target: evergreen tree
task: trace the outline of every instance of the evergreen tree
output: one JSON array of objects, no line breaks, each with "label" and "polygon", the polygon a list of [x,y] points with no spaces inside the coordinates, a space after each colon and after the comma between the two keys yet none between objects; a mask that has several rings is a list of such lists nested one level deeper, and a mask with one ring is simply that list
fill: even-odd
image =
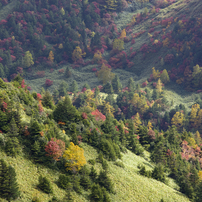
[{"label": "evergreen tree", "polygon": [[97,173],[94,167],[92,165],[91,170],[91,171],[89,175],[93,181],[95,181],[97,177]]},{"label": "evergreen tree", "polygon": [[86,88],[86,90],[91,88],[90,87],[88,84],[89,83],[85,83],[83,87],[84,88]]},{"label": "evergreen tree", "polygon": [[100,188],[99,184],[93,184],[92,189],[91,187],[91,192],[90,197],[91,201],[100,202],[102,202],[104,197],[103,194],[101,187]]},{"label": "evergreen tree", "polygon": [[52,109],[54,108],[53,100],[52,96],[48,90],[46,90],[44,95],[42,99],[42,105],[47,108]]},{"label": "evergreen tree", "polygon": [[78,141],[76,129],[76,124],[75,123],[71,123],[70,127],[70,131],[71,135],[70,133],[71,137],[71,142],[72,142],[76,145],[78,145]]},{"label": "evergreen tree", "polygon": [[20,147],[19,140],[15,137],[9,138],[11,137],[7,138],[5,149],[6,154],[9,156],[15,157],[16,155],[20,153]]},{"label": "evergreen tree", "polygon": [[9,128],[8,132],[10,137],[14,137],[18,136],[19,132],[19,128],[18,128],[14,118],[12,118],[9,124]]},{"label": "evergreen tree", "polygon": [[118,76],[119,75],[115,75],[115,77],[112,81],[112,86],[115,93],[119,93],[121,91],[122,87],[122,85]]},{"label": "evergreen tree", "polygon": [[108,83],[104,84],[103,88],[103,92],[109,94],[113,94],[114,91],[113,90],[112,84],[110,82],[106,82]]},{"label": "evergreen tree", "polygon": [[152,178],[153,178],[164,183],[165,183],[166,180],[163,166],[160,164],[156,166],[155,167],[152,172]]},{"label": "evergreen tree", "polygon": [[98,180],[97,180],[100,186],[101,186],[105,187],[107,191],[112,192],[113,192],[113,184],[111,180],[108,176],[106,171],[100,171],[100,173],[98,177]]},{"label": "evergreen tree", "polygon": [[155,100],[159,99],[159,95],[160,96],[158,91],[156,90],[158,89],[154,89],[152,93],[152,99]]},{"label": "evergreen tree", "polygon": [[86,190],[90,189],[91,187],[91,182],[89,177],[85,175],[83,175],[82,177],[81,175],[80,181],[80,185]]},{"label": "evergreen tree", "polygon": [[59,187],[63,189],[67,189],[69,186],[70,180],[68,176],[64,174],[60,174],[59,176],[58,183]]},{"label": "evergreen tree", "polygon": [[48,194],[53,193],[53,190],[49,180],[45,177],[42,177],[42,175],[39,176],[39,181],[38,188],[42,190],[44,192]]},{"label": "evergreen tree", "polygon": [[56,106],[55,110],[53,111],[53,115],[56,122],[62,121],[63,122],[68,123],[66,122],[78,121],[80,118],[79,112],[77,110],[72,104],[70,99],[69,96],[66,96],[64,101],[59,101],[57,105]]},{"label": "evergreen tree", "polygon": [[70,78],[72,74],[68,66],[65,71],[65,75],[64,73],[65,78]]},{"label": "evergreen tree", "polygon": [[70,89],[71,93],[72,91],[75,95],[78,91],[78,85],[76,81],[74,80],[71,85]]},{"label": "evergreen tree", "polygon": [[13,199],[13,200],[19,197],[20,194],[18,186],[16,179],[16,175],[15,170],[13,167],[7,165],[5,161],[2,158],[0,161],[0,197],[9,200],[9,201]]},{"label": "evergreen tree", "polygon": [[59,90],[58,88],[59,93],[59,97],[61,97],[62,95],[62,97],[67,95],[68,88],[68,84],[64,81],[62,81],[59,86]]},{"label": "evergreen tree", "polygon": [[95,99],[96,98],[100,92],[99,88],[96,86],[94,94]]},{"label": "evergreen tree", "polygon": [[130,78],[128,81],[128,82],[127,86],[130,92],[134,92],[135,88],[135,83],[133,79],[134,78]]}]

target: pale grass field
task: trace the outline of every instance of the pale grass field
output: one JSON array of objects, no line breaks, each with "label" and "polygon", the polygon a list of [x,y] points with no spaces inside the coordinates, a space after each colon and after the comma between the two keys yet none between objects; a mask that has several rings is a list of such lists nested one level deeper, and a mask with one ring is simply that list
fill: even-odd
[{"label": "pale grass field", "polygon": [[[115,165],[114,166],[114,162],[109,162],[109,176],[112,180],[114,184],[114,189],[116,194],[111,194],[111,202],[118,202],[157,202],[159,202],[163,197],[164,201],[175,202],[173,201],[181,202],[188,202],[189,200],[184,196],[173,188],[177,189],[177,185],[171,180],[169,180],[169,186],[155,180],[144,177],[137,174],[138,169],[137,166],[139,163],[145,165],[147,170],[152,169],[153,165],[148,161],[144,159],[149,159],[149,153],[145,153],[146,158],[139,157],[129,151],[125,154],[123,154],[122,160],[126,168],[121,168]],[[16,158],[8,157],[4,152],[0,152],[0,157],[6,160],[8,164],[15,168],[17,176],[17,179],[21,193],[21,197],[14,201],[19,202],[30,202],[34,196],[38,196],[42,202],[47,202],[51,199],[53,195],[49,195],[44,193],[36,188],[38,182],[38,178],[40,174],[47,177],[50,180],[53,187],[54,194],[58,199],[62,199],[65,195],[65,191],[57,187],[56,182],[60,173],[57,171],[49,169],[40,165],[34,164],[31,160],[27,159],[22,156],[17,156]],[[92,147],[86,144],[85,142],[80,145],[84,150],[84,154],[87,161],[90,159],[96,159],[98,155],[96,150]],[[89,192],[83,191],[83,196],[77,194],[73,191],[74,202],[82,202],[89,201],[87,196],[91,193]],[[95,167],[98,173],[101,169],[101,164],[96,163]],[[87,164],[90,169],[91,165]],[[0,202],[5,201],[0,199]]]}]

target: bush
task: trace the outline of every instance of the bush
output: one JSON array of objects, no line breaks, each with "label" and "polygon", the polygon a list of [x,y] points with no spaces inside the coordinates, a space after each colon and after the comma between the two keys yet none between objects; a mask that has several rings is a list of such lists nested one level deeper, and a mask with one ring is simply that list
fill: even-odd
[{"label": "bush", "polygon": [[114,161],[114,165],[119,166],[117,167],[125,168],[124,164],[122,164],[124,163],[120,161],[116,161],[115,163]]},{"label": "bush", "polygon": [[69,187],[70,181],[69,177],[67,175],[63,174],[61,174],[60,176],[59,174],[58,185],[59,187],[63,189],[67,189]]},{"label": "bush", "polygon": [[150,171],[146,171],[146,170],[145,166],[141,165],[140,165],[137,167],[141,170],[139,170],[139,174],[149,178],[151,177],[151,172]]},{"label": "bush", "polygon": [[89,161],[88,159],[88,163],[92,165],[95,165],[96,161],[94,159],[90,159]]},{"label": "bush", "polygon": [[48,194],[53,193],[53,190],[50,182],[46,177],[42,177],[42,175],[39,176],[39,181],[38,188],[42,190],[44,192]]},{"label": "bush", "polygon": [[53,81],[49,80],[51,79],[46,79],[45,84],[46,87],[48,87],[52,85],[53,85]]}]

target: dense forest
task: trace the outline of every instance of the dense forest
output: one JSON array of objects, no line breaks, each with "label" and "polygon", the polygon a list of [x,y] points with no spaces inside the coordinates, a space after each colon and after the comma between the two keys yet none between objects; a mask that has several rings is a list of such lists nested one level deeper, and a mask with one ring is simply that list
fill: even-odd
[{"label": "dense forest", "polygon": [[[14,0],[2,0],[0,4],[0,201],[31,201],[35,202],[56,201],[130,201],[121,189],[131,183],[130,191],[133,201],[202,201],[202,126],[202,89],[200,80],[202,72],[202,46],[201,39],[202,35],[200,11],[202,3],[196,0],[131,0],[101,0],[97,1],[87,0]],[[114,172],[119,169],[119,173],[128,172],[122,185],[117,179],[122,177]],[[141,179],[148,183],[149,190],[140,191]],[[137,180],[135,189],[131,178],[134,171]],[[152,191],[152,182],[166,189],[156,188]],[[135,161],[126,160],[127,154]],[[168,190],[174,195],[168,199]],[[155,195],[150,199],[149,192]],[[174,96],[170,96],[171,90]]]}]

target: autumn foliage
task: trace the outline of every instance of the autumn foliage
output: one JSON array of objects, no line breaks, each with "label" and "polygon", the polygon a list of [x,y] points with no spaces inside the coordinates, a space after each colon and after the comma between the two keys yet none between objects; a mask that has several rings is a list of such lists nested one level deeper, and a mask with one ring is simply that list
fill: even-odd
[{"label": "autumn foliage", "polygon": [[65,144],[62,140],[58,139],[58,140],[55,138],[51,138],[51,140],[49,141],[45,147],[46,155],[47,156],[48,156],[52,157],[55,161],[59,161],[60,157],[62,157],[63,153],[65,149]]},{"label": "autumn foliage", "polygon": [[75,144],[72,142],[70,142],[70,144],[69,148],[66,149],[63,155],[63,157],[66,161],[66,163],[65,165],[67,170],[72,170],[70,171],[76,172],[80,170],[82,166],[84,166],[86,164],[86,160],[84,154],[84,150],[77,145],[73,145]]}]

